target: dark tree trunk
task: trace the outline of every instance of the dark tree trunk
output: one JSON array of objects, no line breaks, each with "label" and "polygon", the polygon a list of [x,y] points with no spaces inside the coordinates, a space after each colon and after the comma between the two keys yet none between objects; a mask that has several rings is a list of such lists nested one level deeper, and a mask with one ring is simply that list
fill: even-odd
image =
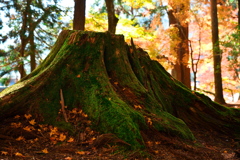
[{"label": "dark tree trunk", "polygon": [[222,104],[225,104],[225,101],[223,97],[222,77],[221,72],[221,52],[219,44],[219,35],[218,24],[217,7],[217,0],[211,0],[211,18],[212,32],[212,36],[213,54],[214,70],[214,74],[215,92],[215,101]]},{"label": "dark tree trunk", "polygon": [[111,33],[115,34],[116,30],[116,26],[117,26],[118,19],[115,15],[114,2],[114,0],[105,0],[106,5],[108,14],[108,31]]},{"label": "dark tree trunk", "polygon": [[173,72],[173,76],[184,84],[189,88],[191,88],[190,77],[190,69],[188,66],[189,53],[188,42],[188,24],[182,25],[174,15],[174,11],[173,10],[169,10],[168,13],[169,21],[169,25],[171,25],[175,27],[179,30],[179,35],[178,35],[181,40],[181,42],[174,47],[173,50],[177,55],[177,61],[175,65],[174,66]]},{"label": "dark tree trunk", "polygon": [[85,28],[85,12],[86,4],[86,0],[75,0],[74,12],[73,27],[74,30],[84,30]]},{"label": "dark tree trunk", "polygon": [[29,39],[30,43],[29,41],[30,45],[30,61],[31,59],[30,63],[31,69],[31,73],[36,67],[36,46],[34,42],[34,35],[33,30],[31,33],[30,31]]},{"label": "dark tree trunk", "polygon": [[[175,135],[188,140],[196,140],[189,127],[202,128],[220,131],[229,135],[239,135],[240,131],[239,127],[240,123],[240,111],[232,108],[227,108],[211,101],[208,97],[198,93],[194,93],[180,82],[176,80],[156,61],[151,60],[147,53],[141,49],[137,49],[132,42],[132,46],[128,46],[124,41],[124,37],[120,35],[114,35],[107,32],[102,33],[75,31],[62,31],[56,43],[47,58],[31,73],[16,84],[8,88],[0,93],[0,121],[19,115],[30,114],[34,117],[35,121],[49,124],[57,126],[67,126],[71,125],[67,120],[68,114],[63,115],[59,111],[63,106],[67,106],[66,111],[78,108],[84,111],[88,116],[92,123],[92,128],[102,133],[112,133],[132,146],[131,149],[138,149],[145,146],[144,136],[153,136],[146,133],[163,132],[171,135]],[[79,120],[79,124],[84,123]]]}]

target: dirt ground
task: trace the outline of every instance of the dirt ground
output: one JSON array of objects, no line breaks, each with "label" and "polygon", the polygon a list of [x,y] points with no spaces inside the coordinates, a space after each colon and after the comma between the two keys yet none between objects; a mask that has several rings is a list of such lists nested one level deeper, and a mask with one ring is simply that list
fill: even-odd
[{"label": "dirt ground", "polygon": [[[145,150],[137,151],[123,150],[124,146],[126,148],[129,144],[119,139],[112,134],[101,134],[90,129],[91,123],[86,115],[80,110],[76,109],[74,112],[68,113],[70,118],[68,121],[76,126],[73,133],[67,132],[62,129],[54,127],[50,125],[38,124],[36,120],[30,115],[17,115],[13,118],[6,119],[5,121],[0,123],[0,160],[22,159],[27,160],[61,160],[102,159],[120,159],[135,160],[139,159],[170,160],[235,160],[240,159],[240,140],[229,137],[220,133],[202,128],[192,129],[197,141],[188,141],[173,137],[164,133],[153,131],[142,132],[146,146]],[[80,126],[77,122],[81,122]]]}]

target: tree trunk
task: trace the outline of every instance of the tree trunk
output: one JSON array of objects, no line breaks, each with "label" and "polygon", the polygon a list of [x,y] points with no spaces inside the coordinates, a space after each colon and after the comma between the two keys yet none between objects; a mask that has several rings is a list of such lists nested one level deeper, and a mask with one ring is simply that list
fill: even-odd
[{"label": "tree trunk", "polygon": [[86,0],[73,0],[75,1],[74,12],[73,27],[74,30],[84,30],[85,28],[85,12],[86,4]]},{"label": "tree trunk", "polygon": [[116,26],[117,26],[118,19],[115,15],[114,2],[114,0],[105,0],[106,5],[108,14],[108,31],[111,33],[115,34],[116,30]]},{"label": "tree trunk", "polygon": [[189,88],[191,88],[190,77],[190,69],[188,66],[189,55],[188,40],[188,24],[182,25],[174,15],[174,11],[173,10],[169,10],[168,13],[169,21],[169,25],[171,25],[177,28],[179,32],[178,35],[181,40],[173,49],[174,53],[175,51],[177,55],[177,61],[175,65],[174,66],[173,72],[173,76],[184,84]]},{"label": "tree trunk", "polygon": [[214,74],[215,92],[215,101],[219,103],[224,104],[226,103],[223,97],[222,77],[221,72],[221,52],[219,44],[219,35],[218,24],[217,7],[217,1],[215,0],[211,0],[211,16],[212,34],[212,38],[213,52],[214,70]]},{"label": "tree trunk", "polygon": [[[141,49],[137,49],[132,42],[132,46],[128,46],[124,41],[124,37],[120,35],[114,35],[107,32],[103,33],[75,31],[62,31],[52,50],[46,59],[31,73],[16,84],[8,88],[0,93],[0,121],[16,115],[22,115],[28,113],[32,115],[36,121],[57,126],[65,126],[70,125],[67,120],[67,113],[64,117],[59,111],[63,106],[67,106],[66,111],[78,108],[84,111],[88,116],[92,123],[92,128],[102,133],[112,133],[132,146],[131,149],[137,149],[145,147],[144,136],[152,136],[147,133],[159,132],[163,132],[186,139],[194,140],[195,138],[189,127],[202,127],[221,131],[229,135],[239,135],[240,116],[240,111],[236,109],[230,109],[213,102],[207,97],[198,93],[194,93],[180,82],[176,80],[156,61],[151,60],[147,53]],[[79,124],[83,123],[79,120]]]}]

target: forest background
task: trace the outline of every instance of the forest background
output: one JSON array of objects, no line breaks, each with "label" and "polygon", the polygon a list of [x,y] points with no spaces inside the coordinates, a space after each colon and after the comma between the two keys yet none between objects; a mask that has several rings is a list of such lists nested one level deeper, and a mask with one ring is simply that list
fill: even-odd
[{"label": "forest background", "polygon": [[[117,24],[116,34],[124,34],[126,42],[130,43],[132,37],[135,44],[145,50],[150,54],[151,58],[158,61],[171,73],[174,66],[177,62],[177,53],[171,48],[176,48],[181,40],[178,35],[180,31],[173,25],[169,24],[169,17],[168,12],[177,8],[176,15],[179,21],[187,24],[189,28],[188,41],[188,45],[190,56],[186,57],[187,66],[191,71],[191,84],[192,88],[209,96],[214,99],[214,80],[211,26],[210,2],[206,0],[195,0],[191,1],[183,0],[176,2],[169,0],[158,1],[146,0],[123,0],[115,2],[115,13],[119,20]],[[48,0],[35,1],[31,0],[26,0],[18,1],[19,5],[14,2],[1,0],[0,3],[1,12],[0,31],[1,48],[0,49],[0,69],[1,83],[5,85],[9,85],[9,80],[13,75],[19,77],[19,68],[24,65],[24,74],[28,74],[44,59],[54,43],[60,31],[64,29],[72,29],[73,9],[74,1],[69,2]],[[236,28],[238,24],[239,5],[237,0],[231,0],[221,1],[217,2],[219,26],[219,34],[221,51],[222,71],[223,91],[226,102],[235,102],[239,100],[240,86],[240,47],[239,30]],[[85,30],[92,31],[104,32],[108,30],[107,10],[104,1],[99,0],[86,1],[86,19]],[[28,32],[26,28],[24,31],[24,15],[34,17],[26,22],[27,28],[34,28]],[[31,2],[31,12],[24,12],[26,4]],[[189,9],[181,11],[183,5],[188,5]],[[24,51],[22,45],[22,41],[26,42]],[[32,35],[34,41],[30,41]],[[196,74],[196,79],[193,78]]]}]

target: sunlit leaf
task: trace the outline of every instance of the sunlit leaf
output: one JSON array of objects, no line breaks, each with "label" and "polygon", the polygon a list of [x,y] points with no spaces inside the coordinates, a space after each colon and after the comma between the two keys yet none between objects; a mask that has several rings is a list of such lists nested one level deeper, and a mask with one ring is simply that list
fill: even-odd
[{"label": "sunlit leaf", "polygon": [[47,148],[43,149],[42,152],[46,154],[49,153],[47,149]]},{"label": "sunlit leaf", "polygon": [[134,108],[137,109],[141,109],[143,108],[139,105],[134,105]]},{"label": "sunlit leaf", "polygon": [[26,139],[22,136],[20,136],[15,140],[20,141],[24,141]]},{"label": "sunlit leaf", "polygon": [[24,157],[22,153],[17,152],[15,153],[14,154],[14,155],[20,157]]},{"label": "sunlit leaf", "polygon": [[70,137],[68,141],[66,142],[72,143],[70,142],[74,142],[74,138]]}]

